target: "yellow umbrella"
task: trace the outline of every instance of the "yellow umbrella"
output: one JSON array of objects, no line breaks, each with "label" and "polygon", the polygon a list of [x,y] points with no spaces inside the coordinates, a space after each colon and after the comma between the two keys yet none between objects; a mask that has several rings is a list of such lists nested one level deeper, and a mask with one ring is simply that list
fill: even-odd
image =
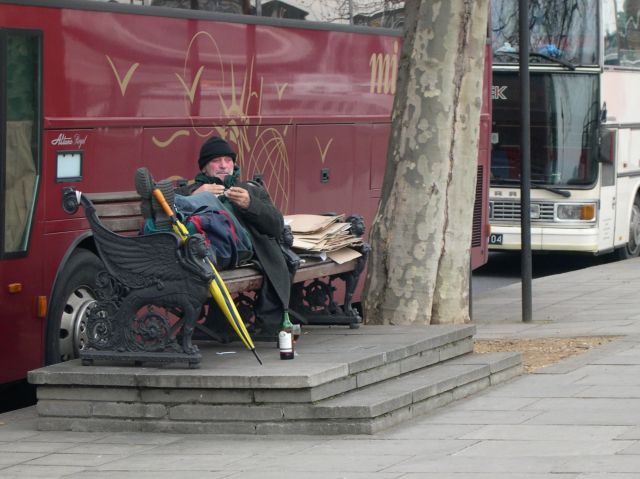
[{"label": "yellow umbrella", "polygon": [[[212,262],[207,257],[207,261],[213,272],[214,276],[209,286],[210,293],[222,311],[232,327],[244,344],[254,355],[260,364],[262,364],[251,338],[238,312],[229,292]],[[184,241],[189,236],[189,232],[183,223],[179,221],[166,201],[161,190],[155,187],[152,193],[165,212],[171,219],[174,232]]]}]

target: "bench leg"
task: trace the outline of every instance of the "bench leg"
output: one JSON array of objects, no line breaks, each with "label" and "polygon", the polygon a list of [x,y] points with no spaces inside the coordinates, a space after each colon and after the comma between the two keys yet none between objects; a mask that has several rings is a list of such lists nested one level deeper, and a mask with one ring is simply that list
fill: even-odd
[{"label": "bench leg", "polygon": [[370,247],[367,243],[363,243],[359,250],[362,255],[357,261],[356,266],[352,271],[343,274],[339,276],[345,283],[345,295],[344,306],[345,314],[359,317],[357,311],[353,309],[352,304],[353,296],[361,275],[367,263],[368,256],[370,251]]},{"label": "bench leg", "polygon": [[[353,296],[360,277],[365,267],[370,249],[369,245],[365,243],[359,248],[362,255],[358,260],[354,269],[348,272],[328,277],[326,281],[317,279],[307,284],[299,283],[293,285],[290,309],[293,313],[294,318],[304,318],[300,322],[304,324],[321,325],[348,325],[352,328],[357,328],[362,321],[362,319],[357,311],[352,305]],[[332,284],[337,278],[345,282],[345,291],[344,306],[339,306],[334,299],[334,293],[336,289]]]}]

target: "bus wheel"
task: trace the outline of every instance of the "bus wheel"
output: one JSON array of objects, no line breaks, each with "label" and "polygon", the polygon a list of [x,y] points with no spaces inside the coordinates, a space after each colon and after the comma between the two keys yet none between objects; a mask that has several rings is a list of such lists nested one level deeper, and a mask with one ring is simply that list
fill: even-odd
[{"label": "bus wheel", "polygon": [[48,316],[46,336],[46,364],[52,364],[77,358],[79,350],[83,348],[86,341],[85,315],[87,310],[95,301],[95,286],[97,273],[104,269],[102,262],[96,255],[85,249],[80,249],[72,254],[56,282],[56,287],[51,299],[51,305]]},{"label": "bus wheel", "polygon": [[626,245],[618,250],[620,259],[627,259],[637,257],[640,252],[640,197],[636,197],[632,209],[630,224],[629,240]]}]

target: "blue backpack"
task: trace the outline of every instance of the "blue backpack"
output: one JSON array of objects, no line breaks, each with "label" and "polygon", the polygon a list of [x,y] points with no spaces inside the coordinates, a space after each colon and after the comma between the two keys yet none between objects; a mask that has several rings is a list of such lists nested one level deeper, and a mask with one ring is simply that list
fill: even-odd
[{"label": "blue backpack", "polygon": [[212,258],[217,268],[221,270],[233,268],[250,262],[253,256],[253,249],[250,235],[235,217],[216,196],[205,192],[189,196],[175,195],[175,202],[176,214],[183,220],[194,225],[196,230],[204,235],[208,241]]}]

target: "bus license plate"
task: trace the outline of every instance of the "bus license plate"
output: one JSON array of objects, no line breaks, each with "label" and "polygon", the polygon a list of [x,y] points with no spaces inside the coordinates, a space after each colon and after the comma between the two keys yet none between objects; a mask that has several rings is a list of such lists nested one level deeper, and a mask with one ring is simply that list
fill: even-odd
[{"label": "bus license plate", "polygon": [[489,239],[489,245],[502,245],[503,243],[503,235],[501,234],[490,234]]}]

